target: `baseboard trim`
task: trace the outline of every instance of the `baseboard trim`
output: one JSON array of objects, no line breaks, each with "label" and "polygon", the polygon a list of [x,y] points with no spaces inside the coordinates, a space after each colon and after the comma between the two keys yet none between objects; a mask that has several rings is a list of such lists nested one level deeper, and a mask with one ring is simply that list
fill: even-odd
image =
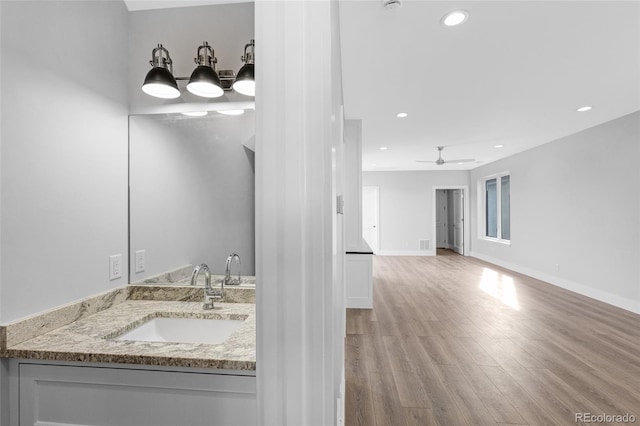
[{"label": "baseboard trim", "polygon": [[640,301],[627,298],[580,284],[573,281],[562,278],[519,265],[508,262],[476,252],[470,252],[470,256],[481,260],[534,278],[556,286],[602,302],[640,315]]},{"label": "baseboard trim", "polygon": [[373,309],[373,302],[372,298],[368,298],[352,297],[351,298],[347,297],[345,304],[345,308],[364,309]]},{"label": "baseboard trim", "polygon": [[374,254],[384,256],[435,256],[436,252],[432,250],[418,250],[396,251],[382,251],[382,250]]}]

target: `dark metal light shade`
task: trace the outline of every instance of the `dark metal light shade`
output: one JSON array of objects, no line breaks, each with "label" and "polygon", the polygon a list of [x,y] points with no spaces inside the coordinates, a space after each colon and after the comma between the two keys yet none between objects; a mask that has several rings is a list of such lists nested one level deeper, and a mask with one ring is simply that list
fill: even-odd
[{"label": "dark metal light shade", "polygon": [[142,89],[143,91],[151,96],[167,99],[173,99],[181,96],[175,79],[168,69],[161,67],[153,67],[148,73],[145,79]]},{"label": "dark metal light shade", "polygon": [[187,88],[192,94],[203,97],[212,98],[218,97],[224,94],[219,77],[212,67],[204,65],[199,65],[194,70],[191,75]]},{"label": "dark metal light shade", "polygon": [[254,64],[250,63],[244,65],[239,71],[235,80],[233,84],[233,89],[239,93],[248,96],[255,96]]}]

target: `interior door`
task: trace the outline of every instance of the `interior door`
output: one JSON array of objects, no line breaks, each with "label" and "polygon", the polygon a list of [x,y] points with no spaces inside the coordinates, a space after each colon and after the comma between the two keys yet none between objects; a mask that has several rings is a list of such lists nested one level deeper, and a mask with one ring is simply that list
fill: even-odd
[{"label": "interior door", "polygon": [[436,248],[449,248],[448,239],[448,223],[447,200],[447,195],[446,190],[436,190]]},{"label": "interior door", "polygon": [[453,206],[453,236],[452,249],[456,252],[462,255],[464,254],[464,193],[461,189],[452,190]]},{"label": "interior door", "polygon": [[362,200],[363,206],[362,211],[363,237],[374,253],[377,253],[379,249],[379,187],[375,186],[363,186],[362,193],[363,195]]}]

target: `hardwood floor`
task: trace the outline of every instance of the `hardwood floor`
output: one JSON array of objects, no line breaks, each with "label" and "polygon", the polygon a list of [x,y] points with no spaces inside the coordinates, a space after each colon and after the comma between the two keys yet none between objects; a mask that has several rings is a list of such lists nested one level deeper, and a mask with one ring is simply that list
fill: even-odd
[{"label": "hardwood floor", "polygon": [[640,316],[475,259],[440,250],[437,257],[374,257],[374,310],[349,309],[347,315],[346,368],[346,425],[380,426],[425,425],[564,425],[587,424],[576,420],[576,413],[618,415],[631,414],[640,425]]}]

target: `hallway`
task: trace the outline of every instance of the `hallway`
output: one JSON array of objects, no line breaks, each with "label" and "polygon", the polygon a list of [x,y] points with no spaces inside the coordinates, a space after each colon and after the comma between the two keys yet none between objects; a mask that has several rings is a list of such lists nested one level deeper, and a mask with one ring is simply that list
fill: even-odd
[{"label": "hallway", "polygon": [[576,425],[576,413],[590,413],[594,415],[633,415],[640,423],[640,316],[475,259],[439,250],[437,257],[374,257],[374,310],[349,309],[347,315],[346,361],[346,426],[423,425],[459,426],[469,424]]}]

